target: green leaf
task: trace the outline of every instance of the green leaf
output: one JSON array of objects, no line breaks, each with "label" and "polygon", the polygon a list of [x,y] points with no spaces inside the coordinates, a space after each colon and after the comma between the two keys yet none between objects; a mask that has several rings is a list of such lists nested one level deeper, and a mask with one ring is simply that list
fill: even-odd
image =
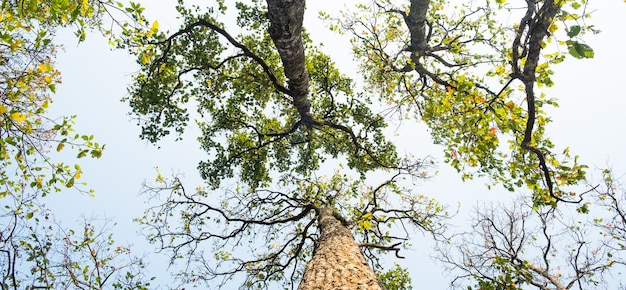
[{"label": "green leaf", "polygon": [[578,25],[573,25],[575,26],[570,27],[568,32],[567,35],[571,38],[575,37],[576,36],[580,33],[581,29],[582,28]]},{"label": "green leaf", "polygon": [[73,178],[71,178],[67,181],[66,185],[69,189],[70,188],[74,186],[75,179]]},{"label": "green leaf", "polygon": [[577,208],[576,211],[583,214],[588,214],[589,212],[589,203],[585,203],[585,204]]},{"label": "green leaf", "polygon": [[594,52],[592,48],[588,45],[583,43],[577,43],[576,48],[577,52],[582,56],[585,58],[593,58],[594,56]]},{"label": "green leaf", "polygon": [[592,48],[588,45],[583,43],[578,42],[578,41],[569,40],[565,42],[567,43],[569,53],[576,58],[580,59],[585,58],[593,58],[594,56],[594,52]]}]

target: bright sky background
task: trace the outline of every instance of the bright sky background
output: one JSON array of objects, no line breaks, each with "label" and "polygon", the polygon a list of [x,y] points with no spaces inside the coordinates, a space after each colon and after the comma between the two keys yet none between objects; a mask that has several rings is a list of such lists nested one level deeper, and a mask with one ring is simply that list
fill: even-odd
[{"label": "bright sky background", "polygon": [[[93,161],[82,160],[83,178],[97,192],[94,198],[83,196],[72,190],[51,195],[46,201],[63,224],[69,225],[83,216],[111,217],[118,224],[114,229],[116,242],[134,244],[135,253],[145,252],[150,255],[147,259],[151,264],[148,276],[166,276],[165,260],[152,254],[153,250],[138,233],[138,225],[131,220],[141,215],[146,206],[139,194],[142,182],[156,178],[155,165],[165,174],[184,174],[190,187],[200,185],[196,168],[198,161],[206,158],[195,140],[198,131],[190,127],[183,142],[173,142],[171,138],[161,143],[159,149],[139,139],[139,129],[127,114],[130,108],[119,100],[125,95],[131,76],[136,69],[133,59],[121,51],[111,51],[105,40],[97,36],[88,37],[86,42],[77,47],[73,39],[67,35],[62,38],[70,40],[56,62],[63,75],[63,85],[59,86],[52,108],[52,115],[77,115],[76,131],[86,134],[94,134],[96,141],[107,145],[102,159]],[[624,30],[626,26],[626,3],[620,0],[594,0],[589,4],[594,16],[589,21],[603,32],[597,35],[589,35],[584,39],[595,49],[595,58],[588,60],[577,60],[570,57],[566,62],[555,67],[555,86],[548,91],[548,95],[559,99],[560,108],[552,112],[553,122],[547,129],[558,147],[570,146],[572,152],[581,156],[581,161],[591,166],[590,171],[610,165],[619,176],[626,174],[626,141],[624,135],[626,96],[622,87],[625,81],[623,70],[626,66]],[[478,201],[512,199],[513,195],[499,189],[487,191],[481,181],[462,183],[458,174],[441,162],[438,168],[440,173],[431,180],[419,186],[416,191],[433,196],[453,206],[460,200],[463,213],[455,219],[462,225],[466,224],[467,214]],[[397,262],[409,268],[416,288],[429,289],[447,289],[450,280],[429,256],[432,252],[428,238],[417,233],[412,241],[416,249],[404,253],[408,258]],[[315,10],[320,6],[330,12],[326,1],[310,1],[305,26],[312,33],[315,40],[326,43],[325,51],[340,59],[351,60],[349,42],[329,32],[318,22]],[[441,161],[441,153],[424,134],[413,132],[404,138],[408,148],[419,148],[417,156],[431,155]],[[152,15],[173,13],[173,1],[155,1],[150,3],[147,12]],[[342,7],[344,1],[334,0],[333,7]],[[162,27],[167,26],[167,21],[159,20]],[[158,280],[167,283],[168,277]]]}]

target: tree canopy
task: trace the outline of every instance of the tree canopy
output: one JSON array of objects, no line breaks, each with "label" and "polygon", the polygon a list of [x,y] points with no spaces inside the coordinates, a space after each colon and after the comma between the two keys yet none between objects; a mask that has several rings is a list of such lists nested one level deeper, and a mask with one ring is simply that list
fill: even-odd
[{"label": "tree canopy", "polygon": [[[538,287],[593,284],[614,266],[623,264],[623,204],[607,170],[605,191],[588,184],[585,167],[565,144],[555,144],[546,133],[552,116],[547,112],[559,102],[544,91],[553,85],[553,67],[566,59],[594,58],[594,51],[584,36],[598,32],[587,20],[590,16],[585,0],[504,1],[384,0],[366,1],[346,10],[321,12],[319,16],[326,24],[329,34],[349,39],[358,71],[345,71],[341,57],[330,52],[308,32],[320,27],[306,27],[304,18],[313,17],[304,0],[224,1],[196,4],[180,0],[176,6],[179,28],[163,29],[139,3],[104,1],[2,1],[0,57],[2,101],[0,105],[0,197],[9,202],[2,213],[9,235],[1,235],[2,288],[40,287],[143,289],[150,285],[141,271],[145,265],[124,246],[116,246],[106,227],[101,231],[88,220],[79,232],[59,226],[40,199],[65,187],[87,192],[78,182],[83,173],[80,166],[56,162],[54,151],[75,150],[76,157],[100,157],[104,148],[92,136],[73,133],[73,117],[53,118],[46,112],[61,76],[53,64],[59,46],[53,37],[57,29],[71,27],[80,43],[92,28],[107,36],[111,44],[136,56],[137,68],[124,99],[141,130],[140,137],[156,145],[172,133],[178,141],[193,124],[199,128],[198,142],[205,155],[198,157],[198,170],[205,184],[189,185],[181,176],[166,177],[159,171],[155,183],[145,183],[144,192],[150,207],[137,219],[150,243],[169,255],[171,263],[183,267],[169,287],[188,285],[214,287],[317,289],[324,288],[411,289],[407,269],[388,267],[385,257],[404,258],[403,250],[416,244],[415,232],[422,232],[450,250],[439,252],[439,260],[460,274],[453,284],[484,289],[518,289],[526,284]],[[498,187],[528,195],[518,207],[485,207],[477,210],[475,232],[454,235],[447,224],[453,211],[416,187],[435,173],[434,161],[420,152],[417,140],[409,152],[396,149],[394,127],[410,127],[421,122],[462,180],[487,177],[489,188]],[[562,212],[573,207],[577,213],[588,213],[591,207],[608,213],[609,224],[599,217],[581,227],[564,220]],[[553,243],[567,244],[573,250],[564,263],[573,266],[566,278],[554,270],[562,265],[547,256],[556,254]],[[587,228],[600,229],[607,238],[595,245],[585,235]]]},{"label": "tree canopy", "polygon": [[[512,191],[524,188],[532,193],[534,207],[555,206],[559,203],[580,203],[583,199],[567,188],[585,180],[585,167],[563,147],[555,151],[555,145],[544,133],[550,118],[543,107],[557,105],[556,100],[541,93],[539,88],[553,86],[551,66],[562,62],[568,54],[576,58],[592,58],[593,50],[580,38],[595,29],[586,23],[585,3],[578,1],[487,1],[483,4],[420,0],[404,1],[372,1],[338,15],[322,14],[331,30],[349,35],[362,79],[342,73],[329,55],[325,54],[303,27],[303,18],[307,15],[304,1],[267,1],[229,2],[217,1],[212,5],[188,5],[179,0],[180,28],[170,31],[160,30],[157,21],[144,20],[144,29],[125,30],[117,45],[136,55],[140,70],[134,77],[127,100],[142,130],[142,138],[154,143],[172,132],[180,136],[192,120],[201,128],[200,145],[208,156],[197,166],[208,187],[189,192],[178,179],[157,178],[162,185],[147,188],[149,192],[170,191],[165,201],[149,209],[140,220],[149,230],[148,238],[172,252],[172,261],[180,259],[199,268],[180,274],[190,282],[222,277],[224,283],[238,273],[246,276],[244,286],[269,287],[271,281],[280,280],[292,287],[305,277],[301,287],[308,287],[304,263],[312,256],[308,271],[325,236],[323,222],[329,216],[351,231],[375,270],[381,268],[373,251],[398,250],[408,239],[407,223],[441,238],[447,210],[431,198],[415,194],[404,180],[419,180],[428,176],[428,160],[400,154],[389,137],[389,123],[417,120],[425,122],[435,142],[444,146],[446,159],[466,179],[482,175]],[[208,259],[204,244],[213,245],[216,268]],[[254,244],[261,239],[273,247],[258,249]],[[245,247],[252,255],[237,256],[237,247]],[[400,222],[403,234],[398,237],[392,229]],[[513,22],[503,21],[503,14],[516,15]],[[223,224],[223,229],[213,229],[210,224]],[[242,240],[253,244],[249,247],[239,245]]]},{"label": "tree canopy", "polygon": [[[142,127],[142,136],[153,143],[173,131],[181,133],[189,122],[188,101],[197,101],[198,122],[203,131],[202,145],[212,158],[200,164],[199,169],[213,188],[219,187],[221,180],[234,177],[252,188],[268,185],[273,171],[307,174],[319,169],[322,160],[343,157],[347,166],[362,174],[377,169],[405,169],[410,161],[397,153],[384,134],[391,109],[401,113],[394,117],[423,120],[427,123],[435,142],[445,145],[447,161],[467,178],[484,175],[512,190],[524,186],[534,191],[536,205],[552,204],[569,198],[563,187],[584,179],[584,167],[571,158],[567,147],[553,154],[555,145],[542,133],[550,120],[542,107],[556,104],[555,100],[537,91],[537,87],[552,86],[550,65],[562,62],[565,57],[562,47],[575,57],[593,57],[593,50],[579,39],[594,28],[584,24],[584,4],[574,1],[553,1],[523,4],[487,1],[485,5],[461,4],[451,7],[435,1],[413,1],[405,4],[386,1],[375,1],[337,19],[327,16],[331,28],[353,36],[354,51],[364,76],[363,85],[340,73],[330,57],[321,52],[301,29],[305,3],[279,9],[275,12],[255,0],[249,5],[237,4],[237,27],[246,31],[237,36],[229,34],[218,15],[229,13],[224,3],[213,7],[179,8],[184,24],[174,33],[160,32],[156,21],[121,43],[139,55],[139,63],[145,68],[137,75],[128,100]],[[500,14],[521,10],[519,23],[500,23]]]}]

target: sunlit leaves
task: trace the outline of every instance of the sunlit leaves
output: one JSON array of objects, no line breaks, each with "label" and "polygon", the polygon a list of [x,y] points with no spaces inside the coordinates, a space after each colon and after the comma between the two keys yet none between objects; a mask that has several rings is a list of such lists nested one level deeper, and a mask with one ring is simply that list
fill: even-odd
[{"label": "sunlit leaves", "polygon": [[[537,197],[545,195],[541,171],[536,165],[539,161],[520,146],[528,121],[524,86],[516,87],[515,74],[526,62],[526,57],[520,57],[517,64],[511,65],[512,54],[510,37],[498,18],[514,5],[506,1],[495,1],[497,6],[486,5],[479,7],[460,4],[449,6],[437,1],[430,3],[430,9],[425,16],[429,24],[427,34],[406,20],[411,10],[409,6],[389,1],[378,1],[376,6],[358,6],[355,13],[344,13],[342,20],[335,22],[353,35],[353,51],[359,59],[367,87],[379,93],[382,101],[395,107],[407,117],[414,117],[426,121],[435,142],[444,146],[446,161],[462,173],[463,178],[485,176],[511,190],[520,186],[526,186],[537,192]],[[564,29],[570,41],[553,43],[557,45],[567,44],[569,52],[576,57],[593,57],[593,50],[579,39],[586,31],[597,32],[591,27],[577,22],[583,17],[576,11],[585,3],[578,1],[563,1],[570,4],[568,9],[563,9],[545,28],[548,36],[540,48],[545,49],[540,62],[533,69],[535,85],[540,88],[554,86],[552,66],[563,61],[565,56],[556,46],[548,47],[552,38],[560,38]],[[539,95],[533,105],[535,112],[532,118],[535,124],[532,145],[544,152],[550,152],[554,145],[543,133],[550,120],[545,114],[543,107],[557,102]],[[583,174],[578,166],[557,171],[569,176],[567,184],[581,180]],[[408,46],[420,44],[420,48]]]},{"label": "sunlit leaves", "polygon": [[311,111],[320,124],[313,126],[303,124],[290,96],[281,91],[285,81],[279,56],[267,32],[249,20],[259,16],[241,3],[239,23],[257,28],[235,37],[220,29],[224,26],[210,15],[211,8],[202,16],[195,15],[196,11],[180,7],[180,11],[186,20],[178,32],[169,37],[161,32],[151,32],[155,29],[144,19],[144,29],[125,30],[128,36],[120,44],[136,54],[143,69],[134,78],[135,82],[128,100],[142,127],[142,137],[154,142],[169,134],[172,127],[179,135],[186,128],[190,114],[185,107],[190,100],[198,103],[198,124],[202,131],[201,142],[203,149],[212,154],[210,160],[200,162],[199,168],[203,178],[216,187],[225,179],[236,176],[254,188],[271,183],[270,172],[291,172],[305,175],[317,169],[328,156],[347,159],[347,165],[362,173],[381,167],[394,167],[397,161],[394,146],[383,137],[382,130],[386,125],[384,119],[370,110],[370,95],[354,93],[351,79],[339,72],[329,57],[314,47],[305,33],[304,41],[307,48],[306,63],[311,81],[310,93]]},{"label": "sunlit leaves", "polygon": [[[292,245],[300,238],[305,245],[316,224],[308,215],[315,209],[331,208],[348,220],[341,222],[352,228],[359,239],[381,245],[395,238],[389,233],[393,224],[409,221],[433,233],[443,227],[438,218],[445,215],[445,209],[433,200],[401,188],[392,180],[375,189],[363,182],[371,171],[398,172],[418,178],[417,165],[399,157],[395,147],[383,134],[389,120],[378,111],[395,111],[401,120],[417,119],[426,123],[435,142],[443,145],[446,160],[466,179],[483,175],[513,191],[522,186],[530,189],[537,205],[554,205],[562,187],[574,184],[584,178],[584,167],[566,153],[561,156],[551,153],[555,146],[544,134],[550,120],[545,107],[557,103],[533,89],[552,86],[553,65],[563,61],[565,55],[556,49],[530,57],[529,50],[552,49],[564,44],[550,39],[563,37],[564,26],[568,37],[577,39],[586,29],[570,25],[578,18],[563,13],[556,19],[543,20],[537,31],[524,26],[533,22],[529,20],[521,22],[521,29],[500,25],[500,16],[509,12],[508,1],[489,1],[484,6],[465,3],[454,6],[444,1],[411,1],[427,6],[420,9],[391,1],[380,0],[373,5],[358,5],[356,13],[343,15],[346,19],[331,24],[332,29],[353,33],[354,53],[359,62],[365,89],[360,92],[359,84],[339,72],[333,61],[304,36],[306,62],[294,64],[307,67],[309,86],[304,97],[289,88],[282,72],[289,64],[282,63],[267,32],[263,2],[237,3],[237,30],[218,20],[225,11],[221,5],[187,8],[181,3],[178,8],[183,24],[174,32],[161,31],[137,9],[132,9],[139,26],[125,28],[123,38],[117,44],[136,55],[140,70],[134,77],[127,101],[142,128],[142,137],[155,143],[173,131],[180,136],[193,118],[201,130],[199,140],[208,157],[199,163],[199,172],[211,189],[222,188],[227,191],[218,207],[206,202],[208,194],[204,189],[187,194],[177,180],[168,201],[149,210],[140,222],[154,231],[148,238],[172,248],[176,260],[199,252],[189,245],[205,239],[217,240],[216,260],[224,265],[240,265],[237,271],[246,271],[244,286],[256,286],[270,279],[284,279],[280,271],[268,273],[284,261],[279,258],[295,254],[297,259],[307,256]],[[237,259],[232,251],[222,251],[230,239],[251,242],[260,235],[254,229],[266,226],[265,239],[270,249],[254,250],[254,258],[246,262]],[[360,179],[352,180],[344,174],[336,174],[327,179],[316,177],[325,162],[330,159],[355,170]],[[205,231],[207,221],[225,225],[227,236]],[[300,103],[303,97],[311,106],[310,112],[299,111],[293,103]],[[167,221],[169,216],[177,216],[181,222],[178,228]],[[545,181],[557,181],[556,191],[546,189]],[[506,279],[499,286],[515,287],[519,282]],[[504,272],[515,273],[503,260],[498,260]],[[541,32],[532,47],[528,42],[536,31]],[[284,237],[295,238],[279,246],[273,244]],[[537,19],[543,17],[529,6],[529,15]],[[227,189],[225,185],[235,179],[236,189]],[[400,207],[386,208],[392,201],[399,202]],[[545,161],[551,167],[546,170],[540,167]],[[560,5],[577,1],[557,1]],[[281,190],[268,190],[277,184]]]},{"label": "sunlit leaves", "polygon": [[[78,42],[83,41],[87,30],[100,27],[102,13],[113,1],[72,1],[56,0],[52,1],[26,0],[22,1],[3,1],[0,8],[0,194],[4,205],[0,212],[7,235],[0,235],[0,249],[3,253],[0,263],[7,272],[15,273],[2,279],[2,286],[14,288],[42,287],[46,288],[67,287],[75,283],[63,279],[58,271],[68,270],[86,261],[67,262],[77,256],[59,235],[46,230],[54,228],[49,220],[50,216],[40,199],[51,193],[70,187],[85,191],[83,183],[79,181],[83,173],[80,165],[59,162],[57,152],[68,152],[68,148],[80,157],[85,156],[100,158],[104,147],[93,140],[93,136],[74,133],[74,116],[51,116],[48,111],[61,76],[55,65],[56,54],[61,44],[55,41],[54,36],[59,29],[67,27],[74,29]],[[104,264],[107,260],[92,255],[92,261]],[[54,250],[60,250],[64,245],[68,252],[55,256]],[[16,264],[22,267],[32,267],[31,272],[13,268]],[[38,227],[45,221],[47,225],[42,232]],[[37,281],[41,286],[26,285],[32,281]],[[86,275],[85,268],[81,265],[81,272]],[[106,284],[102,277],[99,285]]]},{"label": "sunlit leaves", "polygon": [[154,33],[158,31],[158,22],[156,21],[154,21],[150,27],[150,29],[146,32],[146,36],[147,38],[151,38]]},{"label": "sunlit leaves", "polygon": [[19,3],[4,2],[0,22],[2,59],[0,61],[0,81],[3,98],[0,103],[0,126],[2,133],[0,141],[0,165],[3,169],[0,182],[14,192],[21,192],[24,188],[13,180],[22,179],[44,195],[68,186],[73,186],[78,172],[64,164],[52,161],[48,156],[51,148],[61,151],[67,144],[77,151],[79,156],[89,154],[93,157],[101,157],[103,146],[90,140],[94,138],[73,133],[73,117],[52,118],[46,114],[60,79],[60,72],[54,68],[54,60],[58,45],[51,38],[57,28],[74,24],[79,30],[99,24],[95,11],[101,11],[106,2],[99,3],[63,1],[52,3],[33,0]]},{"label": "sunlit leaves", "polygon": [[395,263],[393,268],[383,273],[377,273],[377,275],[381,281],[385,285],[385,289],[390,290],[410,290],[414,288],[411,285],[411,280],[410,275],[408,270]]}]

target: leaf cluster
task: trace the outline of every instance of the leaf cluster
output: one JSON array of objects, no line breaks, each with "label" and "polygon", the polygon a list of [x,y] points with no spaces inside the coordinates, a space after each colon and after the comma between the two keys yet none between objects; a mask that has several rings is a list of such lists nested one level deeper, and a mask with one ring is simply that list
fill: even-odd
[{"label": "leaf cluster", "polygon": [[[416,118],[426,122],[435,142],[444,146],[446,161],[461,173],[464,179],[485,176],[510,190],[525,187],[534,191],[537,205],[555,205],[557,201],[569,200],[559,188],[585,179],[584,165],[579,164],[576,158],[563,153],[563,159],[553,152],[554,145],[544,133],[549,120],[544,107],[557,105],[555,100],[535,91],[535,87],[553,86],[551,65],[561,63],[566,56],[557,51],[563,45],[576,57],[593,57],[593,52],[580,38],[584,31],[595,31],[592,26],[584,25],[584,4],[577,1],[548,1],[528,2],[528,7],[518,7],[503,1],[491,1],[479,6],[469,3],[450,6],[442,1],[413,1],[409,4],[386,0],[360,6],[352,13],[344,13],[341,19],[334,20],[326,15],[331,24],[331,29],[344,30],[352,35],[353,51],[360,62],[367,86],[378,93],[382,103],[390,104],[402,118]],[[501,13],[511,13],[518,10],[527,11],[518,24],[508,27],[501,22]],[[546,48],[563,31],[555,22],[564,23],[567,41],[559,41],[551,48]],[[416,9],[426,4],[428,9]],[[511,39],[511,30],[516,37]]]},{"label": "leaf cluster", "polygon": [[127,99],[142,129],[142,137],[154,143],[174,130],[180,136],[189,121],[188,103],[197,104],[196,121],[202,132],[199,140],[202,147],[210,156],[210,160],[200,162],[199,167],[202,176],[216,189],[224,179],[236,177],[254,188],[271,184],[271,172],[291,172],[304,175],[319,169],[321,163],[328,158],[345,158],[348,166],[362,173],[378,168],[395,168],[399,162],[394,145],[385,139],[382,130],[387,126],[384,118],[370,109],[372,102],[367,94],[353,92],[353,81],[339,72],[328,56],[316,49],[304,33],[304,41],[307,51],[305,63],[311,80],[309,99],[315,120],[304,120],[295,106],[282,69],[280,57],[273,47],[272,40],[262,26],[251,25],[258,16],[241,3],[239,23],[250,30],[237,36],[231,35],[213,15],[221,12],[211,8],[201,14],[198,8],[178,8],[184,23],[174,33],[158,32],[147,21],[143,31],[131,31],[124,46],[137,56],[142,69],[135,77]]}]

